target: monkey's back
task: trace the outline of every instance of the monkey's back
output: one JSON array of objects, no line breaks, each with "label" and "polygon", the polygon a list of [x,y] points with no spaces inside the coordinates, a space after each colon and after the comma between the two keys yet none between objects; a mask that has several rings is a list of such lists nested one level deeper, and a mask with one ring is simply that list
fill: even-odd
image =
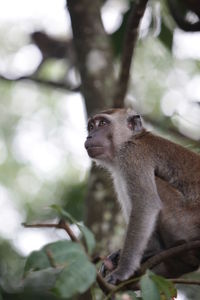
[{"label": "monkey's back", "polygon": [[161,179],[169,183],[173,187],[179,191],[183,195],[182,199],[188,202],[196,202],[200,205],[200,155],[191,151],[183,146],[179,145],[161,137],[148,133],[135,141],[139,151],[144,148],[148,148],[150,164],[153,164],[155,171],[155,175]]}]

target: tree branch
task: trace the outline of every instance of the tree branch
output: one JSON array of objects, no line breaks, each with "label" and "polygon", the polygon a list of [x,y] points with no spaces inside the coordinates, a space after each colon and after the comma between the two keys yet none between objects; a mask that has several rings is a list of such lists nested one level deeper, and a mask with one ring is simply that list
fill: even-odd
[{"label": "tree branch", "polygon": [[[97,281],[102,291],[107,295],[106,299],[108,299],[115,293],[123,289],[128,286],[134,290],[139,288],[138,283],[141,275],[144,274],[147,269],[151,269],[162,262],[172,257],[174,257],[181,253],[186,252],[190,250],[200,248],[200,240],[195,240],[197,241],[192,241],[163,251],[150,258],[144,263],[141,266],[137,273],[138,278],[134,276],[128,280],[123,282],[119,286],[115,287],[107,283],[100,273],[97,273]],[[27,228],[49,228],[64,229],[70,237],[72,241],[80,243],[80,242],[77,238],[72,231],[70,227],[64,220],[60,220],[57,224],[47,223],[46,224],[42,223],[30,224],[23,223],[22,225]],[[170,279],[173,283],[180,284],[191,284],[200,285],[200,281],[198,280],[182,279],[178,279]],[[47,255],[50,262],[52,266],[55,266],[55,263],[52,258],[50,251]],[[90,259],[94,264],[94,259]]]},{"label": "tree branch", "polygon": [[200,280],[193,280],[181,278],[179,279],[174,278],[176,279],[171,279],[169,280],[175,284],[183,284],[196,285],[200,285]]},{"label": "tree branch", "polygon": [[[163,251],[150,258],[144,263],[141,266],[136,275],[129,279],[121,283],[116,287],[112,290],[110,292],[106,298],[103,300],[108,300],[112,295],[120,290],[123,290],[128,288],[131,290],[136,290],[140,289],[139,285],[139,281],[141,277],[146,271],[147,269],[151,269],[162,262],[169,258],[174,257],[181,253],[186,252],[190,250],[200,248],[200,240],[195,240],[197,241],[192,241]],[[174,278],[168,280],[171,281],[176,284],[187,284],[200,285],[200,281],[198,280],[194,280],[178,278],[172,279]]]},{"label": "tree branch", "polygon": [[71,92],[76,92],[80,91],[80,86],[76,87],[73,87],[63,82],[58,82],[50,80],[46,80],[30,76],[24,76],[16,78],[9,78],[3,75],[0,75],[0,80],[6,81],[9,82],[29,81],[35,82],[35,83],[52,88],[56,88],[70,91]]},{"label": "tree branch", "polygon": [[93,113],[97,110],[101,110],[112,106],[114,79],[113,64],[113,60],[110,42],[107,34],[103,26],[100,13],[101,9],[101,1],[81,0],[82,1],[67,0],[67,5],[70,15],[73,33],[73,40],[76,52],[77,61],[82,83],[81,91],[85,99],[87,111],[89,115]]},{"label": "tree branch", "polygon": [[191,241],[187,243],[170,248],[159,253],[150,258],[145,262],[141,265],[140,269],[138,270],[139,274],[144,274],[147,269],[151,269],[162,262],[172,257],[174,257],[181,253],[186,252],[190,250],[200,248],[200,240],[195,240],[197,241]]},{"label": "tree branch", "polygon": [[99,272],[97,274],[97,281],[100,288],[103,292],[106,295],[110,294],[113,290],[114,291],[115,288],[106,282],[104,278],[103,278]]},{"label": "tree branch", "polygon": [[127,91],[129,80],[131,63],[138,35],[139,27],[139,25],[145,11],[148,0],[136,0],[132,2],[131,6],[131,10],[129,18],[128,17],[127,27],[123,44],[122,59],[119,76],[116,86],[116,91],[114,97],[114,107],[115,107],[119,108],[124,106],[124,99]]},{"label": "tree branch", "polygon": [[26,228],[48,228],[63,229],[65,230],[71,239],[71,240],[75,242],[79,242],[79,241],[74,234],[70,227],[64,220],[60,220],[59,223],[55,224],[51,223],[40,223],[32,224],[22,223],[22,225]]}]

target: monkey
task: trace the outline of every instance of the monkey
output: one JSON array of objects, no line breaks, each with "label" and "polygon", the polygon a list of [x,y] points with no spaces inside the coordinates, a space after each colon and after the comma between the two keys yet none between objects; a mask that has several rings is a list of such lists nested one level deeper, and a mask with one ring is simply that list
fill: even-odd
[{"label": "monkey", "polygon": [[[187,242],[200,239],[200,155],[162,137],[155,135],[144,128],[141,116],[131,109],[109,109],[96,114],[88,120],[88,135],[85,142],[85,147],[90,158],[108,170],[112,176],[116,193],[127,225],[127,229],[123,247],[120,252],[118,266],[105,278],[108,282],[114,285],[131,277],[138,269],[142,261],[151,256],[180,243]],[[168,259],[153,269],[157,274],[167,277],[178,277],[183,274],[196,270],[200,264],[200,253],[196,250],[192,250],[173,259]]]}]

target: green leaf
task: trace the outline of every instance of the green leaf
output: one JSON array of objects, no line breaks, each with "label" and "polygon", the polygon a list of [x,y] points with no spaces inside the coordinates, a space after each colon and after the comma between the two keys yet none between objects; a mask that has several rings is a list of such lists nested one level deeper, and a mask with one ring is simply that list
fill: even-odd
[{"label": "green leaf", "polygon": [[58,275],[61,271],[61,269],[57,268],[46,268],[48,269],[38,270],[40,271],[29,272],[27,276],[25,278],[22,285],[25,292],[35,291],[40,292],[48,291],[48,290],[52,289],[56,282],[57,277]]},{"label": "green leaf", "polygon": [[[37,290],[38,289],[50,289],[58,295],[62,297],[68,298],[78,293],[85,292],[96,279],[96,267],[90,262],[81,245],[73,242],[64,240],[49,244],[44,247],[39,251],[34,251],[28,258],[25,266],[26,276],[24,282],[24,286],[30,288]],[[50,255],[53,262],[54,267],[52,267],[52,263],[48,258],[47,253]]]},{"label": "green leaf", "polygon": [[164,295],[164,296],[166,300],[170,300],[172,297],[176,297],[177,295],[177,291],[174,285],[171,281],[164,278],[160,276],[156,275],[152,273],[150,276],[150,278],[154,281],[158,288],[161,294]]},{"label": "green leaf", "polygon": [[96,270],[93,264],[91,264],[88,260],[84,259],[81,257],[77,257],[76,260],[70,261],[69,263],[63,270],[58,277],[56,281],[55,287],[52,290],[56,295],[62,297],[66,298],[70,298],[71,297],[77,293],[82,293],[86,291],[91,285],[91,284],[95,282],[96,276]]},{"label": "green leaf", "polygon": [[27,259],[24,270],[26,274],[29,271],[35,271],[43,269],[50,267],[50,264],[47,256],[46,254],[43,250],[41,251],[36,251],[32,252],[28,258]]},{"label": "green leaf", "polygon": [[147,272],[146,274],[142,276],[142,278],[140,282],[141,286],[142,299],[145,300],[161,300],[160,294],[158,289],[156,285],[153,280],[149,277],[149,273]]},{"label": "green leaf", "polygon": [[86,243],[87,249],[89,254],[93,254],[92,253],[95,247],[95,239],[93,233],[85,226],[81,224],[77,224],[77,225],[79,229],[82,233],[85,241]]},{"label": "green leaf", "polygon": [[47,255],[47,251],[51,255],[54,262],[58,265],[65,264],[67,261],[72,259],[78,255],[82,255],[86,256],[81,245],[78,244],[70,241],[64,240],[63,241],[59,241],[57,242],[51,243],[43,247],[41,250],[32,252],[28,258],[26,263],[25,266],[25,270],[26,272],[32,270],[39,270],[51,267],[51,265]]}]

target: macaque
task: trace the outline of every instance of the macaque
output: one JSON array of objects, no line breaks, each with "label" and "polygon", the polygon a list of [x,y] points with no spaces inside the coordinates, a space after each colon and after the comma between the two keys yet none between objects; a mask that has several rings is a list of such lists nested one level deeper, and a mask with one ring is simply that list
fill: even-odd
[{"label": "macaque", "polygon": [[[141,262],[149,257],[178,244],[200,239],[200,155],[170,141],[149,132],[144,128],[141,118],[137,113],[129,109],[110,109],[95,115],[88,120],[88,135],[85,146],[89,156],[98,164],[106,168],[112,176],[116,192],[127,226],[127,231],[123,247],[121,251],[118,266],[106,278],[109,283],[114,284],[126,280],[136,272],[140,266]],[[158,274],[168,277],[177,277],[185,273],[196,270],[200,264],[200,250],[191,250],[176,257],[163,262],[152,270]]]}]

